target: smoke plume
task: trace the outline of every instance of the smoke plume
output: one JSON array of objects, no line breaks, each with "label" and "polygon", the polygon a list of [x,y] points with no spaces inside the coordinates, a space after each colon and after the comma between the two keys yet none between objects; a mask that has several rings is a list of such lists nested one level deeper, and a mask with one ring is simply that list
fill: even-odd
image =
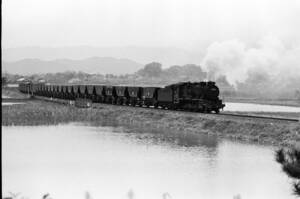
[{"label": "smoke plume", "polygon": [[249,47],[243,42],[236,39],[234,40],[213,43],[208,48],[202,64],[208,72],[208,78],[214,80],[222,75],[226,75],[228,81],[238,89],[243,90],[250,94],[276,96],[292,95],[296,92],[300,90],[300,45],[295,45],[287,48],[282,41],[273,36],[269,36],[262,39],[253,47]]}]

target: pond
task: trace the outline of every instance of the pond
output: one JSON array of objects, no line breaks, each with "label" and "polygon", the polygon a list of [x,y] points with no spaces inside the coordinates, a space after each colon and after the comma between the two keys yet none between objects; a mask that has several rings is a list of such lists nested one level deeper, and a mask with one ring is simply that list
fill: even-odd
[{"label": "pond", "polygon": [[6,95],[3,95],[2,93],[2,99],[3,99],[12,98]]},{"label": "pond", "polygon": [[121,199],[125,198],[148,199],[162,198],[185,199],[196,199],[205,198],[209,199],[226,198],[231,199],[239,194],[243,198],[264,198],[281,199],[295,198],[292,194],[290,181],[282,171],[279,164],[274,161],[274,147],[264,146],[219,139],[214,136],[194,134],[185,134],[172,132],[146,131],[139,129],[130,129],[123,127],[97,127],[84,124],[69,124],[54,126],[22,126],[2,127],[2,172],[3,192],[4,196],[9,196],[8,192],[21,193],[21,195],[30,199],[41,199],[43,194],[50,193],[50,197],[54,199],[65,198],[79,199],[92,198]]},{"label": "pond", "polygon": [[13,105],[26,104],[24,103],[19,102],[21,103],[18,102],[2,102],[2,106],[9,106]]}]

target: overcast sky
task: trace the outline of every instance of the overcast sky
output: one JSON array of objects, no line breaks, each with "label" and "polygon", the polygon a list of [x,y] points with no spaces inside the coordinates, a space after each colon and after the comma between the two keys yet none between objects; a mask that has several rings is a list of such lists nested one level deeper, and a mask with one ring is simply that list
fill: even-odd
[{"label": "overcast sky", "polygon": [[300,31],[300,0],[3,0],[2,5],[2,19],[3,35],[2,40],[4,48],[26,46],[70,46],[81,45],[104,46],[123,46],[127,45],[148,46],[173,46],[188,49],[194,49],[201,48],[202,44],[206,45],[212,42],[237,39],[250,44],[267,35],[275,36],[289,45],[299,43]]}]

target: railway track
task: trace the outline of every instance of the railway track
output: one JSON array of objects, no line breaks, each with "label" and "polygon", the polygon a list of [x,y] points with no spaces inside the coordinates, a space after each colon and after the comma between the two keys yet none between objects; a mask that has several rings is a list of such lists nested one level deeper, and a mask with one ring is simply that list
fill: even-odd
[{"label": "railway track", "polygon": [[276,117],[267,116],[251,115],[238,114],[230,113],[219,113],[219,115],[232,116],[247,118],[251,118],[264,119],[277,120],[286,121],[295,122],[299,122],[299,119],[294,118],[290,118]]},{"label": "railway track", "polygon": [[[230,113],[226,112],[226,113],[213,114],[213,115],[218,116],[218,115],[223,116],[230,116],[244,118],[262,119],[273,120],[283,121],[292,122],[300,122],[299,119],[295,118],[274,117],[268,116],[254,115],[238,114],[234,113]],[[35,98],[40,100],[49,101],[65,104],[74,104],[74,101],[58,99],[51,99],[43,97],[36,97],[35,95]],[[197,114],[212,114],[210,113],[205,113],[191,112],[183,110],[176,110],[162,109],[160,108],[156,109],[152,108],[155,110],[164,111],[169,111],[176,112],[180,111],[183,112],[187,112]],[[134,106],[136,107],[129,106],[125,106],[123,107],[140,108],[148,109],[148,107],[144,107]],[[95,104],[107,105],[111,105],[113,104],[94,103],[92,104],[96,105]],[[115,106],[122,106],[124,105],[112,105]],[[97,106],[91,106],[94,108],[97,108]]]}]

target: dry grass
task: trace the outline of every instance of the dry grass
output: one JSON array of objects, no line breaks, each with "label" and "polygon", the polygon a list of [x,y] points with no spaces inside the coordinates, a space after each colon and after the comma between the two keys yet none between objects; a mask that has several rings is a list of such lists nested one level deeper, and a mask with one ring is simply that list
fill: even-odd
[{"label": "dry grass", "polygon": [[23,99],[21,98],[26,98],[29,96],[27,95],[22,93],[17,90],[17,88],[6,88],[2,89],[2,96],[7,96],[11,98],[18,98]]}]

